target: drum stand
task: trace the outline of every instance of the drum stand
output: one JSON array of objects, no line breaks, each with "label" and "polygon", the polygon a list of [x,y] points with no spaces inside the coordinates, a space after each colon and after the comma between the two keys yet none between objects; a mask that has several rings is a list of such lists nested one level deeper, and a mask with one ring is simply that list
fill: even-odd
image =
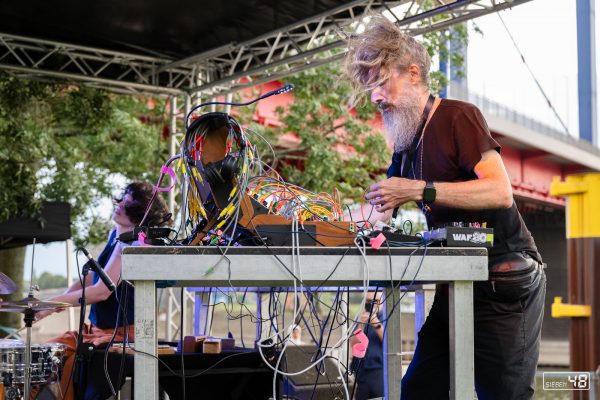
[{"label": "drum stand", "polygon": [[[24,321],[26,328],[26,346],[25,355],[24,388],[24,400],[30,400],[31,388],[31,356],[32,358],[31,349],[31,337],[32,325],[35,319],[36,311],[33,311],[32,304],[28,304],[29,307],[24,310]],[[36,284],[34,287],[33,279],[34,273],[33,274],[36,241],[36,237],[33,240],[31,272],[30,279],[30,287],[28,296],[33,302],[35,289],[39,290]]]},{"label": "drum stand", "polygon": [[36,312],[31,308],[27,308],[24,312],[24,320],[26,328],[26,346],[25,355],[24,386],[24,400],[30,400],[31,388],[31,355],[31,335],[32,325],[35,319]]},{"label": "drum stand", "polygon": [[[27,297],[19,301],[5,302],[0,301],[0,312],[20,312],[24,314],[24,321],[26,330],[24,380],[24,400],[30,400],[31,395],[32,367],[32,350],[31,335],[32,327],[37,311],[55,310],[71,306],[71,304],[58,302],[46,301],[42,301],[34,297],[34,290],[40,290],[37,286],[33,284],[33,261],[35,254],[35,238],[33,242],[32,261],[32,265],[30,279],[30,289]],[[20,394],[18,388],[14,387],[8,399],[12,400],[18,398]],[[6,289],[0,284],[0,291],[6,291]],[[0,393],[0,398],[3,398],[4,393]],[[0,390],[5,390],[1,385]],[[6,286],[5,281],[2,285]]]}]

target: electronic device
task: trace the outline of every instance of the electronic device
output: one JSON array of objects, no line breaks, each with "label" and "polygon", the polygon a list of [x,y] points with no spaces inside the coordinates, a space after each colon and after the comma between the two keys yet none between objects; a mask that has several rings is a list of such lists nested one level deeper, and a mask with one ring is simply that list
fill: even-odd
[{"label": "electronic device", "polygon": [[423,233],[423,238],[428,241],[433,241],[444,242],[445,245],[449,247],[493,247],[494,239],[494,234],[492,228],[470,226],[448,226],[428,231]]}]

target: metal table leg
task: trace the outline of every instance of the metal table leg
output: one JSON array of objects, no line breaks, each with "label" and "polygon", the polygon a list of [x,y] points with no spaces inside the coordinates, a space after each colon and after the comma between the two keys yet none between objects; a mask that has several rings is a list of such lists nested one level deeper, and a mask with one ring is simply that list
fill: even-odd
[{"label": "metal table leg", "polygon": [[396,400],[400,398],[400,392],[402,375],[401,336],[401,318],[400,307],[399,303],[390,317],[389,313],[393,310],[394,300],[398,301],[400,298],[400,289],[385,288],[385,315],[387,319],[383,344],[384,362],[384,391],[386,399],[392,399]]},{"label": "metal table leg", "polygon": [[474,399],[474,321],[473,298],[473,281],[456,281],[449,284],[449,314],[450,384],[450,399],[459,400],[470,399]]},{"label": "metal table leg", "polygon": [[154,281],[135,281],[135,348],[138,352],[134,358],[134,394],[136,399],[153,400],[158,400],[158,370],[157,349],[156,298],[156,290]]}]

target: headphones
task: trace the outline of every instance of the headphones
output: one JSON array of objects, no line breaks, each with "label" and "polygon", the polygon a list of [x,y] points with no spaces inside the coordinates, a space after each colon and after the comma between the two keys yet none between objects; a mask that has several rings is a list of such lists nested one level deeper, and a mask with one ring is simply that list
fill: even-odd
[{"label": "headphones", "polygon": [[238,172],[239,172],[238,159],[231,155],[227,155],[223,160],[209,164],[204,167],[204,178],[211,188],[220,185],[230,183]]},{"label": "headphones", "polygon": [[[212,188],[219,185],[230,183],[239,171],[239,155],[247,148],[247,140],[243,130],[236,120],[227,113],[217,112],[211,112],[202,115],[191,123],[186,133],[186,137],[184,142],[188,155],[188,163],[196,167],[197,163],[201,161],[202,148],[205,136],[209,133],[220,129],[226,127],[228,132],[228,136],[224,159],[203,166],[202,171],[203,177]],[[231,153],[235,143],[238,148],[237,154]]]}]

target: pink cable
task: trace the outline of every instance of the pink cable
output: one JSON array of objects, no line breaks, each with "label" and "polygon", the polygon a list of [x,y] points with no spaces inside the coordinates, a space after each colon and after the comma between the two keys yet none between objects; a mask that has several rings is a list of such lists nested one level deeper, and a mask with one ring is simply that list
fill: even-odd
[{"label": "pink cable", "polygon": [[176,175],[174,171],[171,167],[164,165],[161,168],[161,174],[167,174],[170,176],[171,180],[171,186],[170,186],[166,188],[162,188],[158,186],[153,186],[154,190],[158,191],[159,192],[167,192],[173,189],[177,181],[177,179]]},{"label": "pink cable", "polygon": [[150,246],[150,244],[146,244],[145,240],[146,238],[145,232],[141,231],[138,233],[138,241],[140,246]]}]

